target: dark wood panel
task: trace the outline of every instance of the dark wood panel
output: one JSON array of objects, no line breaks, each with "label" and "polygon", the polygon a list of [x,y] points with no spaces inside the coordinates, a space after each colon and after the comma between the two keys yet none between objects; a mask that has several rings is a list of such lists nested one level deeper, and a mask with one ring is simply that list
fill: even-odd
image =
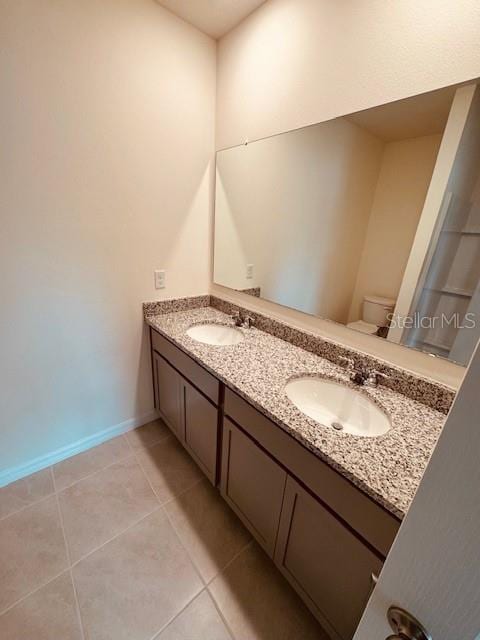
[{"label": "dark wood panel", "polygon": [[183,385],[185,420],[185,447],[212,483],[215,485],[216,481],[217,459],[218,425],[218,408],[212,404],[188,382],[184,381]]},{"label": "dark wood panel", "polygon": [[158,401],[158,407],[168,426],[182,443],[184,440],[184,425],[182,395],[182,379],[179,373],[165,360],[161,357],[157,357],[155,361],[156,365],[156,370]]},{"label": "dark wood panel", "polygon": [[398,520],[329,466],[231,390],[226,389],[224,413],[235,421],[290,472],[304,484],[377,550],[385,558],[401,524]]},{"label": "dark wood panel", "polygon": [[383,564],[378,557],[293,479],[288,477],[274,562],[334,639],[351,640],[374,585],[373,576],[378,576]]},{"label": "dark wood panel", "polygon": [[244,433],[228,420],[224,418],[221,487],[222,495],[264,549],[273,557],[278,529],[284,490],[286,481],[286,472],[268,456]]}]

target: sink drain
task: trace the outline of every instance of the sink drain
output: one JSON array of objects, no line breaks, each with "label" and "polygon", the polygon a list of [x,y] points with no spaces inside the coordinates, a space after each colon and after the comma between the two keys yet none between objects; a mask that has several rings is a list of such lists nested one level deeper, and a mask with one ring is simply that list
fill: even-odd
[{"label": "sink drain", "polygon": [[334,429],[338,431],[342,431],[344,428],[342,424],[338,422],[332,422],[331,425]]}]

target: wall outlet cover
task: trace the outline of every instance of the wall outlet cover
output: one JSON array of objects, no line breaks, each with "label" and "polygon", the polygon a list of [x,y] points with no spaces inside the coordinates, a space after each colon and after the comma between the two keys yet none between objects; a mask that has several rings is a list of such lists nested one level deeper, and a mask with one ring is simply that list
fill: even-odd
[{"label": "wall outlet cover", "polygon": [[165,270],[155,270],[154,272],[155,288],[157,289],[161,289],[165,288],[166,284],[166,274]]}]

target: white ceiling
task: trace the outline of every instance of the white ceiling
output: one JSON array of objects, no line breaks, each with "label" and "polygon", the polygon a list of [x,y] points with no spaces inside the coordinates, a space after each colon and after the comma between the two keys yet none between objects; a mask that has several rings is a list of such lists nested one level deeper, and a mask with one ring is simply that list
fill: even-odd
[{"label": "white ceiling", "polygon": [[219,38],[238,24],[248,15],[258,7],[263,4],[266,0],[157,0],[158,3],[207,34],[215,38]]}]

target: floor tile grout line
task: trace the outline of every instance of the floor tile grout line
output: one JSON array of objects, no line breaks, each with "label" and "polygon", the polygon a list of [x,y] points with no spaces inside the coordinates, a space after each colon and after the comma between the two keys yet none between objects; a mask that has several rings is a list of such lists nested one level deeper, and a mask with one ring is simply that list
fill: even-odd
[{"label": "floor tile grout line", "polygon": [[53,469],[53,465],[49,467],[50,473],[53,489],[53,493],[57,495],[57,491],[55,477]]},{"label": "floor tile grout line", "polygon": [[136,451],[134,451],[134,455],[142,471],[146,478],[148,483],[159,503],[163,507],[186,493],[205,480],[205,476],[200,478],[179,493],[172,497],[166,500],[162,501],[158,495],[143,465],[141,459],[136,454],[143,449],[139,449]]},{"label": "floor tile grout line", "polygon": [[219,603],[218,603],[207,585],[206,591],[216,610],[220,618],[224,624],[232,640],[236,640],[236,637],[220,607]]},{"label": "floor tile grout line", "polygon": [[164,507],[163,506],[162,502],[156,492],[146,472],[138,455],[137,456],[137,452],[132,449],[134,457],[146,480],[153,494],[160,506]]},{"label": "floor tile grout line", "polygon": [[[127,439],[129,445],[133,453],[140,451],[144,451],[152,448],[156,446],[165,440],[173,436],[173,434],[169,432],[159,435],[159,439],[149,444],[142,444],[138,446],[134,447],[130,442],[128,438]],[[134,433],[135,429],[127,433],[124,435],[128,436],[129,433]]]},{"label": "floor tile grout line", "polygon": [[[59,506],[57,496],[55,490],[55,481],[53,475],[53,468],[49,467],[50,472],[53,485],[54,492],[30,505],[28,505],[14,513],[18,513],[26,509],[30,506],[36,505],[50,498],[55,498],[58,513],[64,542],[66,550],[67,562],[68,566],[59,573],[31,591],[2,611],[0,611],[0,617],[32,595],[55,580],[69,570],[70,568],[68,549],[65,538],[61,517],[59,511]],[[10,516],[6,516],[7,519]],[[14,515],[13,513],[9,515]]]},{"label": "floor tile grout line", "polygon": [[[166,509],[164,509],[168,520],[170,523],[181,544],[191,561],[207,591],[208,594],[226,627],[228,632],[233,640],[235,640],[235,636],[213,595],[210,591],[209,587],[215,579],[221,575],[247,548],[251,546],[253,542],[253,538],[250,539],[209,581],[204,578],[193,557],[184,543],[170,515]],[[173,498],[163,505],[165,508],[165,505],[176,500],[176,498]],[[202,478],[200,482],[204,481],[206,478]],[[154,640],[155,636],[151,640]],[[185,493],[191,489],[184,492]]]},{"label": "floor tile grout line", "polygon": [[52,492],[47,495],[42,497],[37,500],[22,507],[4,516],[0,517],[0,523],[12,516],[20,513],[31,507],[35,506],[41,503],[54,496],[56,492]]},{"label": "floor tile grout line", "polygon": [[119,459],[79,479],[73,483],[59,489],[57,489],[53,467],[53,466],[47,467],[50,471],[53,484],[53,491],[47,495],[4,516],[0,517],[0,522],[11,516],[21,512],[28,508],[38,504],[57,494],[60,494],[82,482],[95,476],[117,464],[124,462],[131,457],[135,457],[138,462],[134,452],[130,447],[130,452],[126,456]]},{"label": "floor tile grout line", "polygon": [[[72,487],[86,479],[98,474],[114,465],[124,461],[129,458],[132,454],[131,448],[128,442],[128,439],[124,437],[125,433],[115,437],[120,437],[125,439],[128,445],[129,449],[129,453],[115,460],[107,465],[100,468],[80,478],[74,482],[63,487],[57,489],[57,493],[60,493]],[[91,448],[81,453],[85,453],[89,451],[93,451],[95,447]],[[55,465],[51,465],[53,476],[55,476],[53,469]],[[72,456],[71,458],[67,458],[66,460],[74,459],[77,456]],[[105,444],[111,440],[101,443]]]},{"label": "floor tile grout line", "polygon": [[[126,434],[122,434],[127,443],[129,450],[129,454],[81,478],[75,482],[59,490],[57,489],[53,465],[49,467],[54,492],[0,519],[1,521],[28,508],[55,496],[67,557],[68,567],[58,574],[30,592],[15,602],[6,609],[0,612],[0,616],[6,613],[42,588],[46,586],[68,571],[72,582],[77,612],[83,638],[85,637],[76,588],[72,570],[79,563],[157,511],[163,511],[179,542],[189,558],[203,586],[180,611],[153,636],[152,640],[176,619],[203,591],[207,591],[228,631],[233,639],[234,636],[218,605],[209,588],[214,579],[223,573],[247,547],[251,545],[252,539],[213,577],[209,581],[205,580],[182,540],[176,527],[164,506],[179,499],[205,480],[202,476],[190,486],[178,494],[162,502],[154,489],[137,453],[147,450],[159,444],[171,434],[167,434],[151,445],[135,448],[131,444]],[[133,456],[142,471],[158,503],[157,507],[106,541],[72,564],[70,553],[63,521],[63,515],[60,504],[59,495],[66,490],[85,480],[94,476],[116,464],[124,461]]]},{"label": "floor tile grout line", "polygon": [[[141,427],[136,427],[117,436],[115,436],[96,446],[86,450],[57,463],[58,464],[74,458],[78,455],[92,451],[96,448],[110,442],[116,438],[121,438],[126,441],[130,453],[87,475],[68,485],[57,490],[57,492],[61,492],[77,484],[82,481],[95,475],[117,463],[124,461],[130,456],[135,454],[137,449],[132,446],[128,438],[128,434],[132,433]],[[170,435],[167,433],[159,438],[159,440],[149,445],[144,445],[138,448],[138,450],[145,450],[155,446]],[[52,471],[52,476],[54,479],[55,475],[53,470],[56,465],[52,465],[49,467]]]},{"label": "floor tile grout line", "polygon": [[164,507],[165,506],[171,503],[176,501],[183,496],[203,482],[208,482],[208,479],[206,477],[202,477],[197,480],[191,485],[174,496],[162,503]]},{"label": "floor tile grout line", "polygon": [[159,504],[152,510],[134,522],[130,524],[130,525],[107,540],[100,545],[96,547],[83,556],[77,560],[75,560],[71,566],[71,569],[74,569],[78,564],[86,559],[99,550],[137,525],[158,511],[163,510],[161,505]]},{"label": "floor tile grout line", "polygon": [[204,589],[207,585],[207,583],[202,574],[191,554],[184,543],[182,539],[166,509],[164,509],[167,519],[174,532],[174,533],[178,540],[181,546],[184,550],[193,566],[200,579]]},{"label": "floor tile grout line", "polygon": [[[190,560],[195,571],[199,576],[202,587],[177,614],[176,614],[162,627],[154,634],[150,640],[153,640],[185,610],[202,592],[206,590],[206,583],[196,565],[182,541],[175,527],[163,505],[175,499],[173,498],[164,503],[161,502],[153,487],[143,466],[137,456],[137,451],[128,443],[131,450],[136,461],[144,475],[149,486],[158,502],[157,507],[127,528],[84,556],[73,564],[70,568],[70,572],[80,562],[97,551],[120,535],[121,535],[154,513],[161,510],[164,514],[181,546],[184,550]],[[180,494],[182,495],[204,480],[202,477],[200,480]],[[73,574],[72,581],[74,585]]]},{"label": "floor tile grout line", "polygon": [[237,559],[240,556],[253,544],[254,541],[252,537],[239,551],[235,553],[233,557],[229,560],[221,570],[206,583],[208,589],[213,582],[213,581],[225,572]]},{"label": "floor tile grout line", "polygon": [[[59,490],[57,489],[53,465],[48,467],[51,476],[53,487],[53,492],[30,504],[26,505],[20,509],[0,518],[0,522],[10,517],[38,504],[54,497],[56,504],[58,513],[65,547],[68,566],[54,576],[27,593],[0,612],[0,617],[18,605],[44,587],[45,587],[68,571],[72,581],[78,614],[81,622],[80,610],[72,570],[79,563],[106,545],[156,512],[162,510],[170,523],[170,521],[157,494],[153,488],[147,475],[136,454],[137,450],[134,449],[125,436],[130,452],[128,455],[98,470]],[[158,503],[156,507],[123,530],[119,532],[78,560],[72,564],[66,535],[63,520],[63,516],[60,505],[59,496],[63,491],[86,479],[91,477],[112,466],[129,458],[134,457],[142,471]],[[201,482],[202,478],[178,495],[182,495]],[[195,597],[206,588],[204,579],[199,574],[203,588],[197,593]],[[81,631],[84,639],[85,638],[83,624],[81,624]],[[155,446],[165,438],[164,437],[150,446]],[[143,447],[137,451],[148,449],[149,447]],[[177,537],[179,537],[173,525],[172,526]],[[193,566],[198,574],[199,573],[196,565]],[[181,546],[184,546],[180,539]],[[122,433],[122,438],[126,435]],[[170,502],[174,498],[165,502]]]},{"label": "floor tile grout line", "polygon": [[148,447],[135,450],[131,448],[131,452],[125,457],[119,459],[81,478],[75,482],[59,489],[56,488],[55,475],[53,469],[53,465],[47,468],[50,472],[53,485],[53,491],[37,500],[25,505],[18,509],[0,517],[0,523],[12,516],[22,512],[29,508],[37,505],[47,500],[57,494],[60,494],[82,482],[95,476],[117,464],[124,462],[131,457],[135,457],[135,459],[141,468],[156,498],[162,506],[174,501],[189,491],[199,483],[206,480],[206,478],[201,478],[187,488],[183,490],[178,494],[162,502],[155,491],[141,462],[136,454],[139,451],[145,450],[159,444],[160,441]]},{"label": "floor tile grout line", "polygon": [[[53,486],[53,491],[48,494],[5,515],[0,517],[0,522],[11,516],[21,512],[28,508],[41,502],[52,496],[56,493],[60,493],[93,476],[107,469],[116,464],[124,461],[134,454],[139,450],[147,450],[155,446],[171,435],[167,433],[157,441],[149,445],[145,445],[135,449],[130,443],[128,439],[127,434],[135,431],[138,427],[116,437],[124,437],[129,447],[130,453],[124,457],[122,457],[103,467],[94,471],[70,484],[57,490],[53,464],[43,470],[49,470]],[[92,448],[80,453],[65,459],[69,460],[89,451],[93,451],[96,447]],[[25,479],[39,472],[36,472],[19,479],[20,480]],[[113,438],[102,443],[103,445],[113,439]],[[101,444],[96,446],[102,446]]]},{"label": "floor tile grout line", "polygon": [[[136,449],[132,447],[132,446],[126,437],[125,438],[129,448],[129,453],[123,457],[116,460],[101,468],[94,471],[72,483],[68,485],[57,490],[58,493],[61,493],[66,490],[71,488],[79,483],[96,475],[110,468],[115,465],[125,461],[134,456],[138,463],[138,459],[136,455]],[[159,441],[147,447],[143,447],[138,450],[145,450],[157,445],[161,441]],[[54,477],[53,467],[52,465],[51,469]],[[126,436],[126,434],[122,434],[120,437]],[[73,459],[75,456],[72,456]],[[93,450],[94,448],[90,449]]]},{"label": "floor tile grout line", "polygon": [[65,530],[63,518],[63,514],[61,508],[59,496],[58,494],[55,494],[56,503],[61,529],[66,551],[68,565],[69,569],[72,565],[70,551]]},{"label": "floor tile grout line", "polygon": [[[100,549],[106,544],[107,544],[140,522],[145,518],[157,511],[162,506],[154,492],[154,496],[159,504],[153,509],[131,524],[117,533],[106,541],[72,563],[67,537],[63,522],[63,513],[61,508],[59,496],[64,490],[63,488],[60,492],[56,493],[57,499],[57,503],[60,514],[62,526],[68,557],[70,570],[74,567],[81,561]],[[125,458],[116,462],[123,462],[126,460],[131,458],[135,460],[143,473],[145,476],[145,474],[127,438],[128,447],[131,451],[131,454]],[[115,462],[97,472],[90,474],[89,478],[115,465],[117,463]],[[83,479],[75,483],[76,484],[81,483]],[[149,482],[147,477],[147,481],[150,487],[151,486]],[[52,475],[54,476],[52,468]]]},{"label": "floor tile grout line", "polygon": [[231,559],[216,575],[209,580],[206,586],[207,592],[232,639],[232,640],[236,640],[236,636],[220,606],[211,590],[211,586],[215,580],[225,573],[228,569],[254,542],[252,537]]},{"label": "floor tile grout line", "polygon": [[76,586],[75,581],[73,575],[72,569],[70,566],[69,573],[73,590],[76,607],[77,617],[80,629],[82,640],[86,640],[86,635],[82,618],[78,595]]},{"label": "floor tile grout line", "polygon": [[[77,618],[79,623],[82,639],[85,640],[85,634],[83,622],[81,615],[80,607],[75,582],[73,576],[70,550],[65,529],[62,509],[61,509],[59,493],[55,492],[55,496],[59,519],[63,537],[67,556],[68,570],[73,591]],[[56,487],[55,481],[53,477],[54,487],[55,489]],[[53,475],[53,467],[52,469],[52,477]]]},{"label": "floor tile grout line", "polygon": [[173,498],[162,503],[156,492],[140,460],[135,456],[139,465],[143,472],[150,486],[161,506],[181,546],[184,550],[198,575],[203,586],[205,587],[207,583],[200,570],[186,546],[183,542],[182,539],[165,507],[168,504],[179,497],[185,494],[205,480],[201,478],[190,487]]},{"label": "floor tile grout line", "polygon": [[138,463],[146,477],[148,482],[158,499],[176,535],[198,574],[202,582],[206,587],[230,565],[252,542],[252,538],[226,563],[224,567],[219,570],[210,580],[206,580],[198,567],[196,562],[183,541],[176,526],[165,507],[173,502],[178,502],[180,498],[202,483],[207,483],[208,479],[204,477],[199,478],[194,484],[175,496],[162,503],[158,497],[152,484],[140,460],[137,458]]},{"label": "floor tile grout line", "polygon": [[[137,454],[141,451],[152,447],[133,448],[126,437],[130,449],[146,480],[159,504],[151,513],[147,514],[120,533],[119,533],[74,563],[70,568],[70,572],[80,562],[97,551],[120,535],[121,535],[146,518],[156,512],[161,510],[164,514],[181,546],[184,550],[200,580],[201,588],[180,611],[175,614],[171,619],[152,636],[150,640],[153,640],[169,626],[202,592],[207,591],[207,585],[200,571],[183,542],[173,522],[164,507],[168,503],[172,502],[192,489],[205,480],[205,478],[201,477],[185,490],[166,501],[162,502],[156,492]],[[154,447],[171,434],[167,434],[165,438],[163,438],[150,446]],[[231,633],[227,624],[227,630]],[[74,582],[72,574],[72,582]]]},{"label": "floor tile grout line", "polygon": [[65,573],[69,571],[68,566],[60,572],[52,577],[29,592],[0,612],[0,618],[28,598],[33,595],[41,589],[47,586]]},{"label": "floor tile grout line", "polygon": [[166,623],[147,640],[154,640],[162,633],[191,605],[193,601],[197,598],[204,592],[206,592],[206,586],[203,586],[177,613]]}]

